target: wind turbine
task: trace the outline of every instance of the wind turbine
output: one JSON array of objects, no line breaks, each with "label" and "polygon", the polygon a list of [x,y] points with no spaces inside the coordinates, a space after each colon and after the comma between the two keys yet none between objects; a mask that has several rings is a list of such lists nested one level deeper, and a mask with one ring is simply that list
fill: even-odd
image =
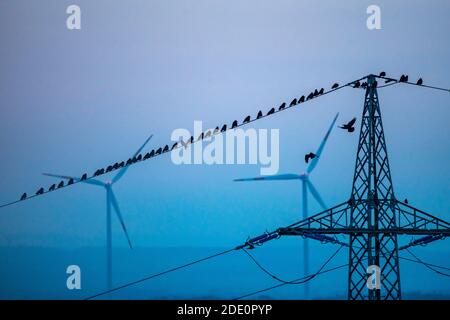
[{"label": "wind turbine", "polygon": [[[69,180],[80,181],[87,184],[104,187],[106,192],[106,237],[107,257],[106,261],[107,267],[107,289],[112,290],[112,245],[111,222],[111,208],[113,208],[121,225],[123,231],[127,239],[130,248],[132,249],[132,244],[130,239],[116,198],[113,191],[112,186],[121,179],[130,166],[123,166],[113,178],[112,180],[104,182],[96,179],[81,180],[81,178],[46,173],[42,173],[47,176],[55,177]],[[133,156],[132,159],[138,156],[141,151],[153,136],[154,135],[150,135],[141,147],[136,152]]]},{"label": "wind turbine", "polygon": [[[300,174],[281,174],[269,176],[262,176],[253,178],[235,179],[234,181],[240,182],[241,181],[261,181],[284,180],[300,180],[302,183],[302,201],[303,219],[308,218],[308,190],[312,196],[324,210],[328,209],[319,193],[311,181],[310,175],[317,165],[322,153],[329,136],[337,120],[339,113],[337,113],[332,122],[316,153],[316,157],[312,159],[306,171]],[[304,274],[309,275],[309,252],[308,239],[304,238]],[[305,285],[305,297],[308,298],[309,294],[309,285],[308,281]]]}]

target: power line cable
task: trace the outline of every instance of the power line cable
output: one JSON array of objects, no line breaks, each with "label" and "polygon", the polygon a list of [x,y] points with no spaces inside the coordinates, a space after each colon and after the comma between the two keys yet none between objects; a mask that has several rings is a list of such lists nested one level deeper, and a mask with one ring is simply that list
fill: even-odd
[{"label": "power line cable", "polygon": [[217,257],[224,255],[233,251],[237,250],[236,248],[232,248],[209,256],[204,258],[193,261],[186,264],[169,269],[165,271],[154,274],[140,279],[132,282],[127,283],[118,287],[102,292],[89,297],[84,300],[90,300],[110,293],[126,288],[145,281],[173,272],[204,261]]},{"label": "power line cable", "polygon": [[[407,258],[405,257],[399,256],[399,259],[405,260],[411,262],[419,264],[423,264],[422,263],[414,259]],[[446,267],[433,264],[426,262],[427,265],[437,268],[448,270],[450,271],[450,268]]]},{"label": "power line cable", "polygon": [[313,279],[317,274],[321,272],[324,267],[335,257],[342,248],[343,246],[341,245],[320,268],[315,274],[309,276],[309,278],[305,280],[300,282],[296,282],[295,280],[291,281],[289,281],[283,280],[278,277],[272,273],[270,272],[259,263],[244,247],[243,250],[256,265],[265,273],[274,279],[282,283],[287,284],[301,284]]},{"label": "power line cable", "polygon": [[[240,300],[254,295],[272,290],[287,285],[287,283],[281,283],[276,285],[259,290],[243,295],[233,299],[234,300]],[[348,264],[345,264],[327,269],[315,274],[315,276],[331,272],[346,267],[348,267]],[[311,277],[311,275],[309,275],[293,280],[294,281],[300,281],[304,279],[307,279]]]},{"label": "power line cable", "polygon": [[264,268],[245,250],[248,255],[255,263],[262,270],[267,274],[273,278],[282,283],[270,287],[252,292],[238,297],[232,300],[239,300],[257,294],[275,289],[283,286],[289,284],[300,284],[305,283],[313,279],[317,276],[321,274],[327,273],[335,270],[343,268],[349,266],[346,264],[324,270],[325,266],[336,256],[343,246],[340,246],[325,262],[318,270],[318,271],[313,274],[301,277],[302,278],[295,279],[291,281],[285,281],[280,279],[269,272]]},{"label": "power line cable", "polygon": [[[416,259],[416,261],[423,265],[427,268],[433,271],[438,274],[448,277],[450,277],[450,274],[445,273],[435,269],[435,267],[430,264],[425,262],[419,258],[412,252],[407,248],[408,249],[404,249],[412,256]],[[450,270],[449,268],[442,267],[436,266],[436,267]]]},{"label": "power line cable", "polygon": [[401,81],[393,78],[382,76],[375,76],[375,77],[386,80],[389,82],[393,82],[393,83],[380,86],[378,86],[378,88],[387,87],[385,86],[402,83],[415,86],[420,87],[437,90],[442,91],[450,92],[450,89],[441,87],[433,86],[422,84],[415,83],[406,81]]},{"label": "power line cable", "polygon": [[[264,115],[258,116],[248,121],[244,121],[240,123],[233,127],[233,126],[228,127],[223,131],[219,129],[217,132],[213,132],[212,136],[234,129],[244,126],[267,117],[292,108],[297,105],[302,104],[328,94],[349,86],[354,83],[363,80],[369,76],[365,76],[357,80],[352,81],[340,86],[331,89],[304,101],[305,102],[297,102],[297,104],[292,105],[288,105],[283,108],[275,109],[271,113],[272,109]],[[21,199],[13,201],[0,205],[0,209],[6,207],[37,197],[44,195],[48,193],[63,189],[70,186],[111,173],[122,168],[123,167],[118,167],[106,172],[95,175],[90,176],[85,179],[81,180],[76,180],[69,184],[64,184],[63,186],[56,188],[52,190],[45,190],[38,194],[34,194],[29,196],[26,196],[25,199]],[[170,152],[179,148],[185,147],[181,143],[177,143],[175,147],[175,143],[172,148],[168,148],[165,152],[161,147],[161,152],[155,152],[154,155],[146,159],[145,160],[145,156],[142,160],[131,162],[125,166],[130,166],[140,162],[142,162]],[[194,140],[192,143],[199,142],[205,138]]]}]

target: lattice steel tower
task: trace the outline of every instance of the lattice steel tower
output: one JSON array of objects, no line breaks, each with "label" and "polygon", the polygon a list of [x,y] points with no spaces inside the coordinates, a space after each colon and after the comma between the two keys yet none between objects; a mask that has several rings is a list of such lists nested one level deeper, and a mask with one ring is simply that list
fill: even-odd
[{"label": "lattice steel tower", "polygon": [[[348,299],[367,299],[371,300],[390,299],[394,300],[401,299],[399,257],[398,252],[413,245],[424,244],[450,236],[450,223],[426,213],[396,199],[394,193],[384,134],[377,91],[377,76],[370,74],[367,78],[364,106],[351,196],[349,200],[285,228],[281,228],[267,236],[301,236],[325,242],[330,242],[348,246],[349,250],[348,283]],[[426,235],[399,249],[397,238],[401,235]],[[377,266],[373,269],[379,270],[377,286],[367,286],[368,280],[372,280],[372,270],[369,266]],[[341,234],[350,237],[347,244],[329,235]]]},{"label": "lattice steel tower", "polygon": [[[350,220],[350,227],[359,229],[376,230],[395,227],[395,200],[383,128],[375,79],[372,75],[368,79],[358,147],[352,191],[350,202],[351,207]],[[388,295],[395,299],[401,299],[397,238],[397,234],[382,234],[366,232],[368,233],[357,233],[350,235],[348,294],[349,299],[359,299],[366,288],[365,275],[367,271],[367,264],[379,266],[384,281],[380,283]],[[380,289],[369,290],[369,299],[380,299]],[[380,199],[389,201],[377,201]]]}]

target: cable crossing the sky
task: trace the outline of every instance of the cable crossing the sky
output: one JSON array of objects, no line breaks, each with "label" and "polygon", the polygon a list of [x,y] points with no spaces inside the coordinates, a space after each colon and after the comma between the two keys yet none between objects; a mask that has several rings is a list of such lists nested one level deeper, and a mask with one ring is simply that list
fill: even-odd
[{"label": "cable crossing the sky", "polygon": [[[115,171],[120,169],[124,169],[135,164],[170,152],[179,148],[187,147],[187,145],[201,141],[209,136],[213,136],[234,129],[241,127],[288,109],[300,104],[331,93],[346,87],[359,88],[363,89],[367,87],[367,82],[361,82],[370,76],[365,76],[356,80],[347,83],[343,85],[336,83],[333,84],[330,90],[325,91],[323,87],[319,90],[316,89],[307,95],[302,95],[301,97],[292,99],[290,103],[283,102],[280,106],[271,108],[268,112],[264,113],[260,110],[254,119],[248,116],[240,123],[235,119],[230,127],[225,124],[220,128],[219,126],[214,129],[203,133],[197,138],[191,137],[190,141],[182,142],[184,141],[177,142],[170,147],[167,145],[152,150],[144,155],[140,154],[128,159],[127,161],[119,161],[104,168],[97,169],[93,175],[89,176],[85,173],[75,179],[69,179],[68,183],[61,181],[58,185],[54,184],[47,189],[41,188],[33,195],[27,195],[27,193],[23,193],[20,199],[2,204],[1,203],[0,208],[4,208],[26,200],[30,199],[80,183]],[[417,83],[408,82],[408,76],[402,75],[399,80],[387,77],[385,72],[381,72],[379,76],[374,77],[385,80],[386,86],[401,83],[433,89],[437,90],[450,92],[450,89],[434,86],[424,85],[422,79],[419,79]]]}]

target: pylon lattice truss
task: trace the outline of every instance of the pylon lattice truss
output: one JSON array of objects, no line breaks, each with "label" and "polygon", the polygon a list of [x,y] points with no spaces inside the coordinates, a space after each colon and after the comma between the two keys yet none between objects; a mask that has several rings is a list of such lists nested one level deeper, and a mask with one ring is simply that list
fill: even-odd
[{"label": "pylon lattice truss", "polygon": [[[285,228],[280,228],[275,232],[279,235],[304,236],[318,240],[331,238],[325,234],[341,234],[348,235],[349,259],[348,282],[348,299],[367,299],[372,300],[391,299],[396,300],[401,298],[400,273],[398,251],[398,235],[421,235],[432,236],[438,239],[450,235],[450,223],[433,216],[400,201],[395,198],[383,128],[377,89],[376,76],[370,74],[367,78],[367,84],[353,183],[352,192],[349,200]],[[368,274],[366,269],[370,265],[377,265],[380,269],[380,287],[371,289],[367,287]]]}]

